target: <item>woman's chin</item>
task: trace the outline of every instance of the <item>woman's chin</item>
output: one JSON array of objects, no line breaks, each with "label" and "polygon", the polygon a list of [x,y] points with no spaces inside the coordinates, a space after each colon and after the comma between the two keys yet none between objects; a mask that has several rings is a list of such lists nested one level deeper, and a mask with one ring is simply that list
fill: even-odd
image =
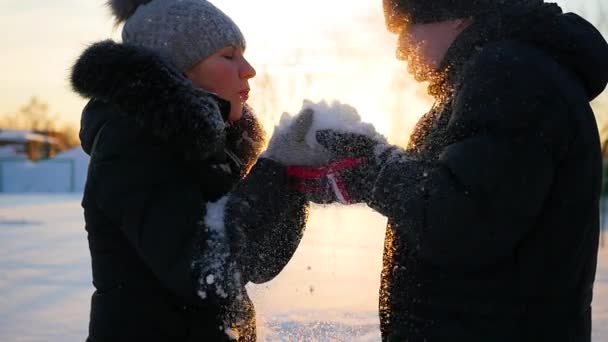
[{"label": "woman's chin", "polygon": [[243,104],[238,103],[240,104],[236,105],[233,104],[231,107],[231,111],[229,115],[229,120],[230,122],[234,122],[239,120],[242,118],[243,114]]}]

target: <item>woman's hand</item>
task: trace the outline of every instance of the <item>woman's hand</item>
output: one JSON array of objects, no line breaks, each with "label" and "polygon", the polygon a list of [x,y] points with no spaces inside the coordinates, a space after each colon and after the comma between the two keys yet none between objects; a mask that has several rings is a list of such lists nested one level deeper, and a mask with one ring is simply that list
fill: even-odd
[{"label": "woman's hand", "polygon": [[315,112],[309,108],[305,108],[296,116],[292,122],[284,127],[277,127],[271,139],[266,151],[261,156],[267,158],[277,161],[287,166],[319,166],[328,164],[333,154],[320,146],[314,147],[310,146],[306,140],[306,136],[310,129],[314,121]]}]

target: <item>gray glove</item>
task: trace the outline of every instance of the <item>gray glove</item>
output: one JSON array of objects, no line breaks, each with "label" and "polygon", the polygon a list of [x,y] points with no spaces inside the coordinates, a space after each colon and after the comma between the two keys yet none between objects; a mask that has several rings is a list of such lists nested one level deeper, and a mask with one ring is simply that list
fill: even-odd
[{"label": "gray glove", "polygon": [[314,121],[314,110],[306,108],[297,115],[288,127],[277,128],[271,138],[268,146],[262,157],[268,158],[274,160],[287,166],[319,166],[328,164],[331,158],[333,153],[321,147],[312,147],[308,145],[305,138]]}]

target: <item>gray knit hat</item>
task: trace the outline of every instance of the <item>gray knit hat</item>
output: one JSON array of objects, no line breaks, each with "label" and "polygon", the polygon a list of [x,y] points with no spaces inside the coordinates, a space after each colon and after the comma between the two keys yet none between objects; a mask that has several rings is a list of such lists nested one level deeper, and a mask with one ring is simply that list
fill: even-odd
[{"label": "gray knit hat", "polygon": [[233,45],[244,49],[246,45],[244,37],[237,25],[224,13],[206,0],[110,0],[108,4],[119,23],[125,21],[122,33],[123,43],[142,46],[156,51],[181,71],[186,71],[200,61],[227,46]]}]

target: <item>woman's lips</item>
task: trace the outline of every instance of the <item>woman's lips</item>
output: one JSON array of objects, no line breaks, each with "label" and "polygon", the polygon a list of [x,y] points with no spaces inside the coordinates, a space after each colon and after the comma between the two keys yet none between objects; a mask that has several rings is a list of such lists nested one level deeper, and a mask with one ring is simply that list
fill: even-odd
[{"label": "woman's lips", "polygon": [[240,92],[239,91],[239,95],[242,101],[242,102],[246,102],[248,100],[249,96],[249,90],[245,90]]}]

